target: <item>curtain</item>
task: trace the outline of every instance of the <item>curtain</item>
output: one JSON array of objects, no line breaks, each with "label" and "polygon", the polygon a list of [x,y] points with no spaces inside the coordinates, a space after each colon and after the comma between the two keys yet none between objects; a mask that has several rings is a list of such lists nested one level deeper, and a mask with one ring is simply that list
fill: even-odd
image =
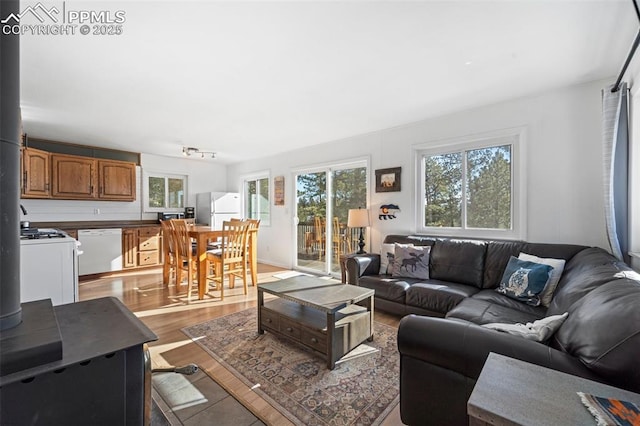
[{"label": "curtain", "polygon": [[628,152],[629,148],[628,125],[628,91],[626,83],[621,83],[618,91],[612,93],[613,85],[602,90],[603,126],[603,144],[604,190],[606,230],[610,246],[611,253],[619,259],[629,263],[628,246],[629,242],[628,199]]}]

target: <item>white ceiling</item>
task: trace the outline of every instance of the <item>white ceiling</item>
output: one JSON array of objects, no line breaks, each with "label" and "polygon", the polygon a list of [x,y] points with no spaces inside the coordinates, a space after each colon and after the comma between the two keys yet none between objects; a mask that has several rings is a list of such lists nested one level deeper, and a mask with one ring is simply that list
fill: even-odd
[{"label": "white ceiling", "polygon": [[[126,11],[123,35],[22,36],[21,41],[21,103],[24,129],[30,136],[160,155],[180,156],[183,145],[217,152],[221,163],[263,156],[417,121],[425,118],[573,84],[617,76],[639,26],[631,0],[588,1],[538,0],[475,1],[339,1],[257,2],[207,1],[65,2],[66,10]],[[49,6],[63,3],[42,1]]]}]

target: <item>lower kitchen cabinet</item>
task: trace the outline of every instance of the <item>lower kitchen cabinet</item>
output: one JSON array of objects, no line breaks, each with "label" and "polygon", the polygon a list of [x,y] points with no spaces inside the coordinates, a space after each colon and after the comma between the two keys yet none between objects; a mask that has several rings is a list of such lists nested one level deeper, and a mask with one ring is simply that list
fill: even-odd
[{"label": "lower kitchen cabinet", "polygon": [[146,227],[123,229],[122,239],[123,257],[123,268],[126,269],[140,267],[159,265],[162,261],[161,256],[161,228],[154,226],[148,226]]},{"label": "lower kitchen cabinet", "polygon": [[133,228],[134,229],[123,229],[122,234],[122,256],[123,262],[122,264],[124,269],[137,267],[137,229]]}]

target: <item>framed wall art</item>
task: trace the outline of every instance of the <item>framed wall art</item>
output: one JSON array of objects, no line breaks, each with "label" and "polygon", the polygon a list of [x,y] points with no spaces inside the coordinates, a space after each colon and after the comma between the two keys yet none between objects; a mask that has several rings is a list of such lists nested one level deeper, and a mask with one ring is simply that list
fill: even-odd
[{"label": "framed wall art", "polygon": [[376,192],[397,192],[401,191],[401,167],[394,167],[396,168],[379,169],[375,170],[376,180]]}]

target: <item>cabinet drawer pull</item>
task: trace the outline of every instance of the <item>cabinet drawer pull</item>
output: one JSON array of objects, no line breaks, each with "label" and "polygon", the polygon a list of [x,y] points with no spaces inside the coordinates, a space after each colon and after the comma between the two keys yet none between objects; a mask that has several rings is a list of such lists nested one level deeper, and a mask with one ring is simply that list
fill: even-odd
[{"label": "cabinet drawer pull", "polygon": [[272,321],[272,319],[270,318],[268,318],[264,321],[267,323],[271,323]]},{"label": "cabinet drawer pull", "polygon": [[286,331],[291,332],[293,331],[292,327],[288,327],[287,326]]},{"label": "cabinet drawer pull", "polygon": [[315,344],[316,343],[318,343],[318,341],[314,336],[312,339],[311,337],[311,342]]}]

